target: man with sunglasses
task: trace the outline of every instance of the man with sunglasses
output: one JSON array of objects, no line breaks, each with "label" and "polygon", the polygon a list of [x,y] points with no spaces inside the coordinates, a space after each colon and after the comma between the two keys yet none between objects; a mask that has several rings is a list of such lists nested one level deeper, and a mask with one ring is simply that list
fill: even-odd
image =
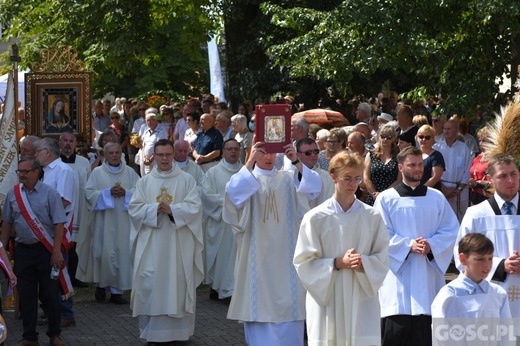
[{"label": "man with sunglasses", "polygon": [[[309,200],[302,195],[300,196],[301,198],[303,209],[303,213],[307,212],[311,209],[319,205],[331,197],[334,193],[334,184],[328,172],[320,168],[318,164],[317,165],[319,150],[315,141],[310,138],[303,138],[296,142],[297,156],[303,165],[319,174],[322,182],[322,187],[320,195],[315,200]],[[301,180],[301,173],[294,169],[294,174],[298,176],[298,180]]]}]

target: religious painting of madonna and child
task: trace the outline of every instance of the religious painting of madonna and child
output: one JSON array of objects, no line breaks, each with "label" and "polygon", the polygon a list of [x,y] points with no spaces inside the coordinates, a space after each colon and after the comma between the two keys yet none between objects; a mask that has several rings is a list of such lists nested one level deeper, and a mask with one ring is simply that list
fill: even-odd
[{"label": "religious painting of madonna and child", "polygon": [[258,105],[255,112],[255,133],[256,141],[264,142],[264,147],[267,152],[276,153],[284,152],[284,146],[290,143],[291,117],[291,109],[286,105]]},{"label": "religious painting of madonna and child", "polygon": [[77,92],[76,88],[63,88],[51,89],[44,89],[42,100],[43,102],[43,120],[42,124],[43,126],[42,133],[48,134],[53,133],[72,132],[77,133],[77,112]]}]

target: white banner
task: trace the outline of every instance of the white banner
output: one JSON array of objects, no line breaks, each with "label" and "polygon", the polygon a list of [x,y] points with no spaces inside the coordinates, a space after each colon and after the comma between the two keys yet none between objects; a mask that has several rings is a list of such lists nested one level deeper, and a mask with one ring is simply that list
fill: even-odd
[{"label": "white banner", "polygon": [[208,43],[208,53],[210,73],[210,91],[214,96],[218,98],[219,102],[226,102],[225,94],[220,61],[218,49],[216,42],[213,37]]},{"label": "white banner", "polygon": [[12,71],[9,75],[4,107],[4,112],[0,124],[0,137],[1,141],[0,146],[0,204],[3,204],[8,191],[16,184],[18,183],[18,179],[16,173],[18,158],[16,138],[17,127],[16,124],[14,93],[14,80],[13,80]]}]

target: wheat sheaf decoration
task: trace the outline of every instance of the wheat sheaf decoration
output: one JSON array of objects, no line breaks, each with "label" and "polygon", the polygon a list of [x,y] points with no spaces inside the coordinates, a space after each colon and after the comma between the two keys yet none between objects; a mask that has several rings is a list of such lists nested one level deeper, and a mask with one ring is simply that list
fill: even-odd
[{"label": "wheat sheaf decoration", "polygon": [[495,120],[489,124],[489,128],[487,141],[482,144],[487,156],[491,157],[497,154],[506,153],[513,156],[517,164],[520,164],[520,102],[514,102],[502,109],[501,114],[497,114]]}]

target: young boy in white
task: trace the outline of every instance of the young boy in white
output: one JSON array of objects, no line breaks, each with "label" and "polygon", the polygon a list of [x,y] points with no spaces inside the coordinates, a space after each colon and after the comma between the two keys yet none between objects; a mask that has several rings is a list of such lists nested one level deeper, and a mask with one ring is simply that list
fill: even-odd
[{"label": "young boy in white", "polygon": [[[512,323],[507,292],[500,286],[485,280],[491,269],[493,260],[494,246],[490,239],[479,233],[469,233],[459,241],[459,259],[464,268],[459,276],[441,289],[432,303],[433,333],[433,343],[437,344],[443,334],[441,330],[442,326],[451,331],[454,327],[462,328],[462,334],[455,338],[448,338],[447,343],[441,344],[464,344],[470,342],[468,338],[472,338],[473,342],[478,342],[480,338],[484,337],[488,338],[487,342],[494,341],[501,345],[513,342],[514,338],[512,331],[508,333]],[[505,332],[497,328],[499,324],[505,326]],[[483,328],[487,329],[485,334],[476,334]],[[476,331],[474,336],[471,330]],[[503,334],[498,336],[497,332]]]}]

